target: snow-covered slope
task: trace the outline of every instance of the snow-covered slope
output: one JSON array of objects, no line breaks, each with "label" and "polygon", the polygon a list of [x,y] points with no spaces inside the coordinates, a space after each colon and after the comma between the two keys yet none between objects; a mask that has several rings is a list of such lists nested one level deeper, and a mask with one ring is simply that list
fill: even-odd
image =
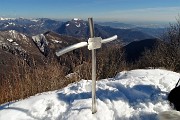
[{"label": "snow-covered slope", "polygon": [[46,55],[47,55],[49,51],[47,45],[48,47],[48,42],[46,38],[43,34],[38,34],[40,35],[32,36],[33,41],[34,41],[40,50],[42,52]]},{"label": "snow-covered slope", "polygon": [[173,72],[165,70],[155,69],[151,69],[147,70],[140,70],[124,71],[119,73],[113,78],[106,79],[97,81],[97,111],[96,115],[91,113],[91,81],[87,80],[81,80],[80,82],[68,85],[68,86],[60,90],[49,92],[42,93],[24,100],[19,101],[8,104],[8,103],[0,106],[0,120],[64,120],[154,120],[158,119],[156,115],[163,111],[171,110],[168,101],[166,100],[168,92],[174,87],[180,76],[180,74]]},{"label": "snow-covered slope", "polygon": [[2,74],[6,74],[6,76],[10,76],[9,75],[10,70],[12,70],[13,66],[16,66],[16,63],[21,61],[22,60],[28,64],[28,65],[33,66],[36,60],[36,64],[43,63],[42,58],[44,58],[44,56],[39,51],[37,47],[32,40],[32,38],[31,37],[24,34],[18,32],[14,30],[10,30],[8,31],[0,31],[0,76],[2,76]]}]

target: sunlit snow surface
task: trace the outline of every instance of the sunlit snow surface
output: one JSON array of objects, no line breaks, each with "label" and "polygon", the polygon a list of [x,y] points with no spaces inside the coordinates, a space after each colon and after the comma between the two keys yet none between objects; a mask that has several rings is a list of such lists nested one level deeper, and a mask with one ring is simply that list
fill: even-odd
[{"label": "sunlit snow surface", "polygon": [[173,72],[165,70],[155,69],[156,70],[151,69],[147,70],[140,70],[124,71],[118,74],[113,78],[106,79],[97,81],[97,111],[96,115],[91,113],[91,81],[83,80],[77,83],[71,84],[64,88],[60,90],[49,92],[42,93],[24,100],[12,103],[8,105],[8,103],[0,106],[0,120],[156,120],[159,112],[165,111],[171,109],[167,100],[167,95],[170,90],[174,87],[180,76],[180,74]]}]

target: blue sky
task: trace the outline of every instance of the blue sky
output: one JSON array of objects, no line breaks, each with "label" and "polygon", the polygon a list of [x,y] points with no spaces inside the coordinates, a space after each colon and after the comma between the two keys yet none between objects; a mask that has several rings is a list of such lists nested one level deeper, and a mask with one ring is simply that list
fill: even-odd
[{"label": "blue sky", "polygon": [[66,19],[70,19],[76,17],[83,19],[87,19],[88,17],[92,17],[97,20],[106,21],[118,21],[133,22],[131,21],[140,22],[144,22],[142,21],[151,22],[170,22],[175,21],[176,17],[180,14],[180,0],[0,0],[0,17],[15,17],[36,18],[40,18],[42,17],[47,18]]}]

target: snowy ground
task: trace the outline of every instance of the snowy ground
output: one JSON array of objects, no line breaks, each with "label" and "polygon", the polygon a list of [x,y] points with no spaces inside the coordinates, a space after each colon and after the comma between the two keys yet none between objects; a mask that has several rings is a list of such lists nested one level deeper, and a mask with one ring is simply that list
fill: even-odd
[{"label": "snowy ground", "polygon": [[91,114],[91,81],[83,80],[77,83],[71,84],[64,88],[60,90],[49,92],[44,93],[33,96],[27,99],[12,103],[8,104],[4,104],[0,106],[0,120],[156,120],[158,113],[163,111],[170,110],[169,104],[166,100],[168,92],[174,87],[180,76],[180,74],[173,72],[164,70],[156,69],[151,69],[147,70],[138,70],[126,71],[119,73],[116,77],[112,78],[101,80],[97,82],[97,110],[98,110],[96,114]]}]

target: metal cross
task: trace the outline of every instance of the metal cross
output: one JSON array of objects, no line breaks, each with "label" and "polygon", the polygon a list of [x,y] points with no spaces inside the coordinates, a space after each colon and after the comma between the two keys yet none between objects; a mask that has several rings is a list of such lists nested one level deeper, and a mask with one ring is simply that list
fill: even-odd
[{"label": "metal cross", "polygon": [[101,44],[104,43],[106,43],[114,40],[117,39],[117,35],[115,35],[111,37],[106,39],[102,39],[101,37],[95,37],[94,32],[94,27],[93,18],[88,18],[89,25],[90,31],[90,39],[89,37],[88,42],[81,42],[70,46],[60,50],[55,53],[57,54],[55,55],[60,56],[68,52],[76,49],[79,48],[83,47],[88,46],[88,49],[91,50],[92,50],[92,114],[96,113],[97,112],[96,101],[96,49],[101,48]]}]

